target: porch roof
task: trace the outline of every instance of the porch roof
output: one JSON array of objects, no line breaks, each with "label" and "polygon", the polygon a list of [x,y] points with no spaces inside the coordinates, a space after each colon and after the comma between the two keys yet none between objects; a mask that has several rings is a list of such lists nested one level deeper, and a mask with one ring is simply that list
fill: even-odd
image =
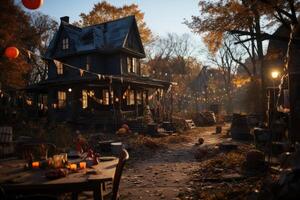
[{"label": "porch roof", "polygon": [[103,78],[99,80],[98,77],[94,76],[90,75],[92,76],[88,76],[66,79],[68,78],[60,79],[56,79],[46,80],[36,84],[32,85],[29,86],[24,89],[25,90],[29,92],[47,92],[48,88],[52,87],[61,86],[76,85],[81,84],[97,84],[108,85],[111,80],[112,84],[116,83],[120,84],[121,83],[138,85],[142,87],[149,88],[157,88],[168,89],[171,84],[171,82],[155,79],[154,79],[147,77],[127,75],[123,76],[110,75],[106,75],[104,80]]}]

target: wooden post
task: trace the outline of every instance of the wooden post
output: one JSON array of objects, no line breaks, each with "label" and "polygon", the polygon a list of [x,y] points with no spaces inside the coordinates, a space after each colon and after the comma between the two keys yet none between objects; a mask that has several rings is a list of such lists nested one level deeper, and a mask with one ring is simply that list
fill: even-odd
[{"label": "wooden post", "polygon": [[134,89],[134,96],[135,108],[135,112],[137,118],[138,116],[138,109],[137,96],[137,91],[138,90]]}]

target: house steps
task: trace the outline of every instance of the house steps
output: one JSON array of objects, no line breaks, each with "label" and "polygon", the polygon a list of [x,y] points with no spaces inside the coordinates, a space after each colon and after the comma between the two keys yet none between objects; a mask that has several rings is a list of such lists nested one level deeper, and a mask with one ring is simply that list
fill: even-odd
[{"label": "house steps", "polygon": [[193,129],[196,128],[196,127],[192,119],[186,119],[185,121],[186,125],[189,129]]}]

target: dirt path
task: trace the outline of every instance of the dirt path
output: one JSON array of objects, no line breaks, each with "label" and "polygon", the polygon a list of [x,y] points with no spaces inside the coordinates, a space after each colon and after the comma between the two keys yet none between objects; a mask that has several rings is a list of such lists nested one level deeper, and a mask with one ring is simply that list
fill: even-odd
[{"label": "dirt path", "polygon": [[189,199],[189,197],[180,198],[181,193],[192,190],[190,186],[194,183],[190,181],[189,182],[191,173],[199,164],[194,158],[193,151],[196,143],[200,137],[204,137],[204,145],[209,144],[215,144],[220,142],[220,136],[213,134],[215,130],[214,126],[210,127],[204,128],[197,128],[187,133],[187,137],[190,137],[189,142],[185,142],[174,144],[168,144],[166,149],[158,151],[154,156],[149,159],[139,160],[129,164],[123,174],[120,191],[121,195],[121,199],[129,200],[140,199],[146,200],[165,199],[171,200],[180,199]]}]

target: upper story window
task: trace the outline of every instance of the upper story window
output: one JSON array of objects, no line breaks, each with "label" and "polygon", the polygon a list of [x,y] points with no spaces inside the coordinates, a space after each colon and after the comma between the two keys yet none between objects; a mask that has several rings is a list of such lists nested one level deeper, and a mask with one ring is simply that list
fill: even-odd
[{"label": "upper story window", "polygon": [[68,39],[67,37],[63,39],[62,42],[62,49],[65,50],[69,49],[69,37]]},{"label": "upper story window", "polygon": [[56,67],[56,71],[57,75],[62,75],[64,72],[63,67],[63,63],[57,60],[53,60],[54,63]]},{"label": "upper story window", "polygon": [[61,109],[66,107],[66,92],[62,91],[58,91],[58,108]]},{"label": "upper story window", "polygon": [[129,57],[127,57],[127,72],[130,73],[138,73],[139,61],[137,58]]},{"label": "upper story window", "polygon": [[64,72],[63,68],[63,64],[62,63],[56,66],[57,72],[58,75],[62,75]]}]

